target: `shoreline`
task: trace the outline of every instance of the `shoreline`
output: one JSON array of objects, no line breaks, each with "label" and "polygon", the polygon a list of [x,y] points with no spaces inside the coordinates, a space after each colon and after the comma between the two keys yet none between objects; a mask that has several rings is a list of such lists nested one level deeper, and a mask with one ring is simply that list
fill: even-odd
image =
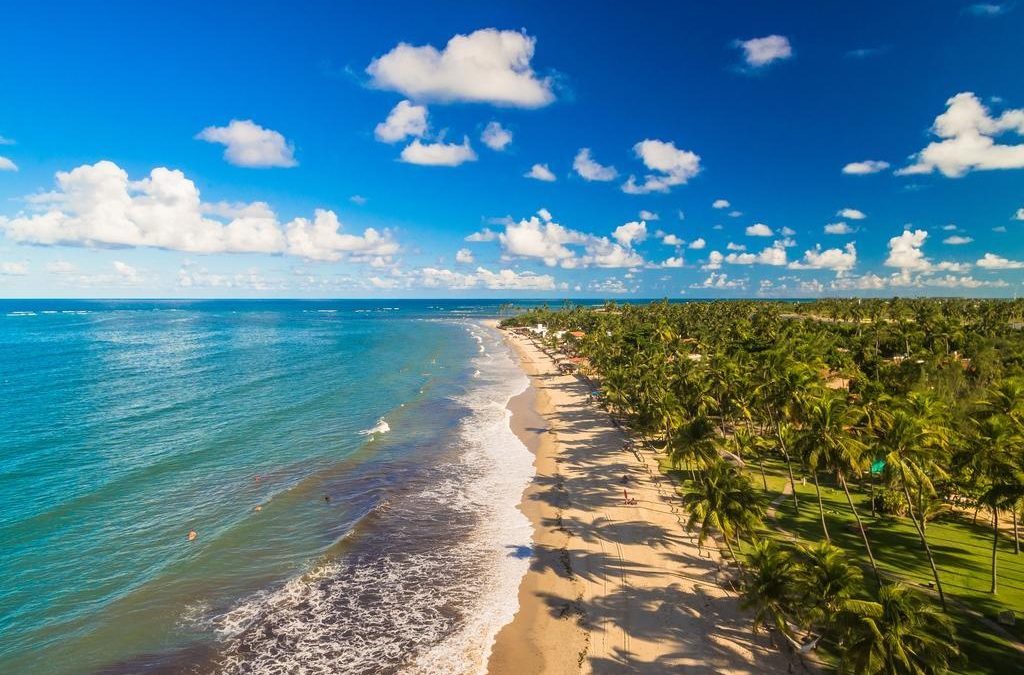
[{"label": "shoreline", "polygon": [[[688,672],[740,674],[787,672],[788,658],[770,647],[766,635],[753,636],[749,616],[740,610],[736,595],[721,588],[718,550],[697,551],[696,538],[686,533],[673,485],[660,471],[657,459],[648,449],[634,453],[623,450],[626,434],[612,425],[609,415],[588,401],[588,386],[575,376],[559,374],[550,358],[522,337],[501,331],[531,382],[529,388],[509,402],[512,430],[534,455],[536,476],[524,492],[520,507],[534,527],[532,562],[519,587],[519,607],[512,621],[501,628],[491,650],[487,672],[492,675],[680,670]],[[637,504],[624,505],[623,488]]]}]

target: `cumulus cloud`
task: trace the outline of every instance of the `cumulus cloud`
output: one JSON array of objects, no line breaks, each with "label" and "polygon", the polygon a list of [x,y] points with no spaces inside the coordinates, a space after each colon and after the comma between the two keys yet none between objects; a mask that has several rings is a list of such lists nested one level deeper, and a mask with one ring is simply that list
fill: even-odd
[{"label": "cumulus cloud", "polygon": [[536,40],[522,32],[488,28],[475,31],[468,35],[456,34],[441,51],[431,45],[419,46],[401,43],[387,53],[371,62],[366,70],[374,87],[399,92],[415,100],[447,102],[480,102],[503,106],[534,108],[545,106],[555,99],[550,78],[539,78],[531,66]]},{"label": "cumulus cloud", "polygon": [[502,151],[513,141],[513,136],[511,132],[496,121],[490,121],[484,129],[481,135],[481,141],[488,147],[496,151]]},{"label": "cumulus cloud", "polygon": [[702,238],[698,238],[689,243],[688,248],[696,250],[704,249],[706,245],[706,241]]},{"label": "cumulus cloud", "polygon": [[133,284],[139,280],[139,275],[136,268],[128,264],[121,261],[113,261],[113,266],[115,271],[122,280]]},{"label": "cumulus cloud", "polygon": [[[785,240],[778,240],[758,253],[734,252],[724,255],[717,251],[712,251],[709,255],[708,262],[701,268],[710,270],[719,269],[723,263],[739,265],[747,265],[760,264],[772,266],[783,266],[787,264],[786,244]],[[733,245],[728,247],[742,251],[742,247]]]},{"label": "cumulus cloud", "polygon": [[712,208],[717,209],[725,209],[730,208],[731,204],[728,200],[724,199],[716,199],[712,204]]},{"label": "cumulus cloud", "polygon": [[1012,260],[1006,258],[992,253],[985,253],[981,259],[977,260],[976,265],[981,268],[989,270],[1024,269],[1024,262]]},{"label": "cumulus cloud", "polygon": [[6,157],[0,155],[0,171],[18,171],[18,167],[13,161]]},{"label": "cumulus cloud", "polygon": [[485,227],[481,231],[473,233],[465,237],[465,241],[472,242],[487,242],[496,240],[498,237],[498,233],[491,230]]},{"label": "cumulus cloud", "polygon": [[375,137],[380,141],[387,143],[395,143],[404,140],[409,137],[421,138],[425,135],[428,125],[428,112],[426,107],[413,104],[407,100],[402,100],[390,112],[385,121],[378,124],[375,129]]},{"label": "cumulus cloud", "polygon": [[1019,208],[1016,212],[1013,217],[1014,220],[1023,221],[1024,221],[1024,208]]},{"label": "cumulus cloud", "polygon": [[545,182],[554,182],[557,178],[549,168],[547,164],[542,164],[538,163],[533,165],[529,171],[524,174],[525,177]]},{"label": "cumulus cloud", "polygon": [[537,290],[541,291],[554,290],[556,286],[555,279],[550,275],[540,275],[529,272],[517,272],[511,269],[502,269],[495,272],[479,266],[472,274],[431,267],[424,267],[417,272],[418,280],[421,285],[430,288],[439,288],[464,289],[481,287],[493,290]]},{"label": "cumulus cloud", "polygon": [[745,245],[733,243],[734,242],[730,242],[726,245],[727,250],[734,251],[745,251],[747,247]]},{"label": "cumulus cloud", "polygon": [[973,238],[966,236],[953,235],[948,237],[943,240],[943,243],[949,245],[964,245],[973,242]]},{"label": "cumulus cloud", "polygon": [[937,170],[947,177],[956,178],[974,170],[988,170],[1024,168],[1024,143],[1014,144],[998,144],[995,139],[1009,131],[1024,136],[1024,109],[1007,109],[999,117],[993,117],[973,92],[962,92],[947,100],[947,110],[936,118],[930,131],[942,140],[930,142],[923,150],[913,156],[914,163],[895,172],[900,175],[927,174]]},{"label": "cumulus cloud", "polygon": [[474,258],[473,254],[471,250],[467,248],[462,248],[457,251],[455,258],[456,262],[462,264],[471,264],[474,262]]},{"label": "cumulus cloud", "polygon": [[747,227],[745,231],[747,236],[766,237],[773,236],[774,233],[772,229],[763,223],[756,223]]},{"label": "cumulus cloud", "polygon": [[658,213],[647,210],[641,210],[639,213],[639,219],[646,221],[656,221],[660,219],[660,217]]},{"label": "cumulus cloud", "polygon": [[630,247],[635,243],[643,242],[647,237],[648,234],[645,221],[638,222],[634,221],[623,224],[613,231],[612,235],[614,239],[624,246]]},{"label": "cumulus cloud", "polygon": [[[641,241],[637,237],[646,237],[646,227],[634,227],[643,223],[628,223],[616,230],[616,237],[619,241],[614,242],[607,237],[600,237],[567,228],[557,223],[546,212],[518,222],[506,224],[504,232],[499,233],[498,237],[505,255],[511,257],[538,259],[548,266],[560,266],[568,269],[593,266],[611,268],[638,267],[644,264],[644,259],[629,246],[620,242]],[[579,247],[583,249],[581,255],[578,251]]]},{"label": "cumulus cloud", "polygon": [[294,157],[294,148],[281,133],[262,127],[251,120],[232,120],[226,127],[209,126],[196,135],[195,139],[225,145],[224,157],[227,162],[237,166],[249,168],[294,167],[298,164]]},{"label": "cumulus cloud", "polygon": [[57,190],[46,194],[46,211],[22,214],[10,219],[0,218],[0,229],[9,240],[25,244],[115,247],[147,247],[198,253],[257,253],[293,255],[314,260],[336,260],[393,255],[400,248],[389,232],[368,228],[360,235],[345,234],[335,212],[317,209],[313,220],[298,218],[282,224],[267,204],[259,202],[245,205],[220,203],[204,204],[194,183],[180,171],[157,167],[141,180],[131,181],[125,171],[109,160],[90,165],[82,165],[69,172],[57,172]]},{"label": "cumulus cloud", "polygon": [[618,174],[617,170],[612,166],[605,166],[600,164],[591,157],[591,152],[589,148],[581,148],[574,158],[573,167],[577,174],[586,180],[604,182],[611,181],[617,178]]},{"label": "cumulus cloud", "polygon": [[676,257],[671,257],[667,259],[662,263],[661,262],[661,267],[668,268],[681,268],[685,265],[683,259],[680,255]]},{"label": "cumulus cloud", "polygon": [[867,217],[862,211],[852,208],[843,208],[837,212],[837,215],[843,218],[854,220],[861,220]]},{"label": "cumulus cloud", "polygon": [[730,279],[728,274],[712,272],[703,282],[692,284],[689,288],[696,289],[746,289],[746,284],[745,280]]},{"label": "cumulus cloud", "polygon": [[666,245],[673,246],[680,246],[686,243],[675,234],[665,234],[662,238],[662,243]]},{"label": "cumulus cloud", "polygon": [[854,230],[845,222],[828,223],[823,227],[826,234],[842,235],[851,234]]},{"label": "cumulus cloud", "polygon": [[828,269],[840,274],[847,272],[855,266],[857,259],[857,255],[855,246],[852,242],[845,245],[843,249],[835,248],[822,250],[821,245],[816,245],[814,249],[806,250],[802,260],[790,263],[789,269]]},{"label": "cumulus cloud", "polygon": [[743,51],[745,63],[752,68],[761,68],[774,62],[791,58],[793,54],[792,47],[787,37],[779,35],[771,35],[737,42],[737,46]]},{"label": "cumulus cloud", "polygon": [[881,172],[889,168],[890,164],[888,162],[879,160],[863,160],[865,161],[854,162],[846,164],[842,169],[842,173],[850,175],[867,175]]},{"label": "cumulus cloud", "polygon": [[646,139],[636,144],[633,149],[637,156],[652,173],[646,175],[642,183],[637,183],[636,177],[631,175],[621,189],[628,194],[645,194],[653,192],[668,192],[674,186],[686,183],[701,171],[700,156],[690,151],[677,149],[674,142]]},{"label": "cumulus cloud", "polygon": [[890,239],[888,244],[889,253],[884,265],[906,271],[925,271],[931,269],[931,264],[921,249],[928,236],[927,231],[918,229],[913,231],[907,229],[901,234]]},{"label": "cumulus cloud", "polygon": [[477,156],[470,144],[468,137],[464,137],[463,142],[459,144],[446,143],[442,141],[434,143],[423,143],[418,137],[402,150],[400,157],[401,161],[411,164],[431,166],[440,166],[455,167],[467,162],[477,161]]}]

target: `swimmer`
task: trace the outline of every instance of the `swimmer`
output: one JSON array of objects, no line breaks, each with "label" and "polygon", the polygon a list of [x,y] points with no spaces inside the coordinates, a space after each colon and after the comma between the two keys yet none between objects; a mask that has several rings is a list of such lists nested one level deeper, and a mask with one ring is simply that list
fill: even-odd
[{"label": "swimmer", "polygon": [[188,541],[194,541],[197,537],[197,532],[194,530],[190,530],[188,534]]},{"label": "swimmer", "polygon": [[262,510],[262,506],[260,505],[256,505],[254,508],[254,510],[258,512]]}]

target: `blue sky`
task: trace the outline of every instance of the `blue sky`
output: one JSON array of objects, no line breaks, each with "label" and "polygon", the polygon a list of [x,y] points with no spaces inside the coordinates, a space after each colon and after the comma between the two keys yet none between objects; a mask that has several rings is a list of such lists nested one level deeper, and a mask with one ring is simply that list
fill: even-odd
[{"label": "blue sky", "polygon": [[[11,297],[654,297],[870,295],[1017,295],[1024,277],[1024,59],[1020,51],[1024,6],[959,2],[763,3],[445,3],[441,9],[410,3],[266,2],[173,4],[37,2],[8,7],[0,50],[0,138],[0,295]],[[591,162],[575,161],[585,147]]]}]

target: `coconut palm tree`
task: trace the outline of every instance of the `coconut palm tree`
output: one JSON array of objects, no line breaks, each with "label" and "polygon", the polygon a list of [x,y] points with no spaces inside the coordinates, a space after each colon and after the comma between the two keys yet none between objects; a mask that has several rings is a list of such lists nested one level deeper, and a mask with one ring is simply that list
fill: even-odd
[{"label": "coconut palm tree", "polygon": [[824,541],[812,544],[798,546],[798,561],[796,579],[801,590],[802,604],[809,623],[817,623],[825,629],[830,628],[843,602],[857,594],[862,585],[863,578],[860,569],[848,559],[842,550],[828,542]]},{"label": "coconut palm tree", "polygon": [[839,672],[857,675],[921,675],[945,673],[959,653],[953,623],[949,616],[939,611],[926,597],[899,583],[891,583],[879,587],[876,601],[856,600],[844,600],[838,619],[841,627]]},{"label": "coconut palm tree", "polygon": [[719,460],[706,468],[682,495],[681,502],[689,513],[687,524],[688,528],[698,527],[698,548],[702,546],[714,530],[720,532],[732,558],[737,559],[731,542],[743,535],[752,535],[761,522],[764,511],[760,495],[753,487],[748,478],[736,468],[723,460]]},{"label": "coconut palm tree", "polygon": [[753,629],[756,634],[762,626],[770,625],[790,641],[794,640],[790,623],[797,613],[800,598],[797,592],[797,567],[790,552],[771,539],[762,539],[755,541],[746,558],[747,564],[743,579],[743,595],[741,601],[742,607],[753,611]]},{"label": "coconut palm tree", "polygon": [[935,489],[929,474],[942,471],[939,467],[942,446],[934,432],[922,424],[922,420],[906,410],[898,408],[882,418],[879,436],[880,445],[886,453],[886,468],[895,483],[901,487],[907,502],[908,512],[928,559],[943,610],[947,609],[945,597],[940,577],[931,548],[928,542],[924,525],[924,514],[920,509],[924,500],[917,500],[919,509],[915,514],[915,501],[912,497],[910,489],[913,485],[920,493],[935,494]]}]

